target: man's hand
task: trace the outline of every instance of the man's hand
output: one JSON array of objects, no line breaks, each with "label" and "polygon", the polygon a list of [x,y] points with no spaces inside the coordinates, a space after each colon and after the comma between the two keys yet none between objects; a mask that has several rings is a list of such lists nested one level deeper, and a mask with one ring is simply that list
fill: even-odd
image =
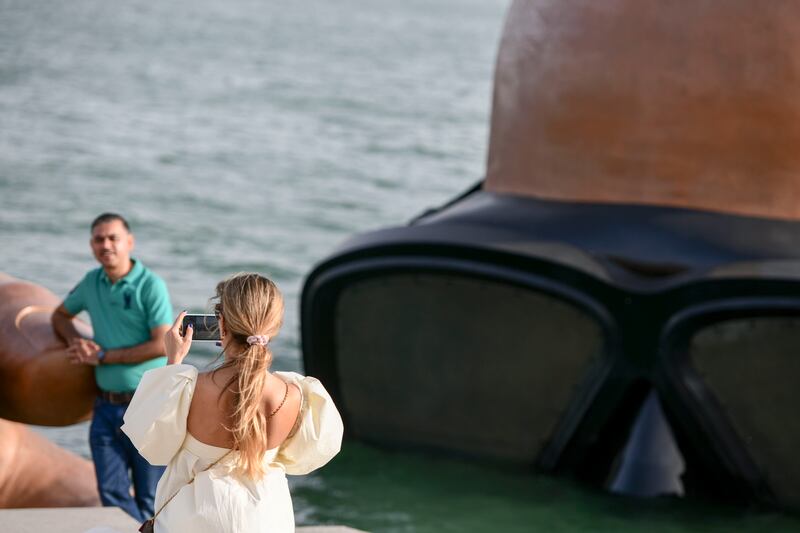
[{"label": "man's hand", "polygon": [[67,350],[69,361],[74,364],[85,364],[94,366],[99,365],[98,354],[102,348],[92,340],[83,338],[75,338],[70,340]]},{"label": "man's hand", "polygon": [[182,322],[186,312],[184,311],[179,314],[170,330],[165,334],[164,339],[166,354],[168,360],[167,364],[180,364],[188,353],[191,345],[193,334],[193,328],[191,324],[188,326],[184,336],[182,336],[180,330]]}]

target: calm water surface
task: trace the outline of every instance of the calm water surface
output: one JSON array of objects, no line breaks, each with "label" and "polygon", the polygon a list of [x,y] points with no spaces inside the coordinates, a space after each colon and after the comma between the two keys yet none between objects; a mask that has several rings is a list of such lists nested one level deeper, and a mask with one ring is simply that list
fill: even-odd
[{"label": "calm water surface", "polygon": [[[195,0],[107,2],[98,0],[0,0],[0,270],[42,284],[62,297],[94,263],[89,253],[87,224],[99,212],[113,210],[128,215],[138,238],[136,256],[167,279],[175,309],[203,310],[217,280],[238,270],[258,270],[276,279],[287,297],[286,325],[275,344],[276,368],[299,370],[298,294],[305,274],[350,234],[405,222],[423,210],[442,203],[480,179],[484,170],[493,65],[506,0],[452,0],[226,1]],[[340,456],[321,472],[292,481],[298,523],[342,523],[372,531],[398,532],[569,531],[654,531],[659,532],[800,530],[800,522],[783,515],[665,500],[640,502],[599,494],[572,484],[519,472],[414,454],[391,453],[348,442]],[[36,429],[60,444],[87,457],[86,424],[65,428]],[[207,349],[193,353],[193,363],[204,367],[214,355]]]}]

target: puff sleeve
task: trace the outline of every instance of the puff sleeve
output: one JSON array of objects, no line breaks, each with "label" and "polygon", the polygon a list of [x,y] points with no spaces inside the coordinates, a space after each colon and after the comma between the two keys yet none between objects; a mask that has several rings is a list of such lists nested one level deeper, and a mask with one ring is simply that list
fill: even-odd
[{"label": "puff sleeve", "polygon": [[287,474],[299,475],[306,474],[326,464],[340,451],[343,434],[343,423],[340,415],[329,394],[318,379],[311,377],[305,377],[293,372],[275,372],[284,380],[299,387],[303,398],[297,427],[293,435],[285,440],[274,460],[283,465]]},{"label": "puff sleeve", "polygon": [[154,465],[166,465],[179,450],[186,436],[186,422],[198,374],[197,368],[182,363],[181,365],[171,365],[146,371],[124,416],[124,423],[121,429],[130,439],[141,455]]}]

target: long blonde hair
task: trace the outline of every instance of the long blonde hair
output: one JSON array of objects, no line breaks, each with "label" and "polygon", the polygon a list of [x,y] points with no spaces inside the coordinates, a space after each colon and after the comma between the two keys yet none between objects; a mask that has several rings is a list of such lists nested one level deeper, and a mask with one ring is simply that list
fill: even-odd
[{"label": "long blonde hair", "polygon": [[232,426],[228,428],[234,438],[234,448],[239,452],[237,467],[240,472],[254,479],[260,479],[264,473],[262,458],[267,449],[267,415],[262,408],[262,393],[272,359],[272,354],[267,345],[248,344],[247,336],[264,335],[274,338],[282,325],[284,310],[283,297],[275,284],[270,280],[256,273],[239,273],[219,283],[216,288],[216,312],[223,318],[226,334],[232,336],[226,348],[229,353],[226,361],[220,368],[233,367],[235,372],[224,388],[233,392]]}]

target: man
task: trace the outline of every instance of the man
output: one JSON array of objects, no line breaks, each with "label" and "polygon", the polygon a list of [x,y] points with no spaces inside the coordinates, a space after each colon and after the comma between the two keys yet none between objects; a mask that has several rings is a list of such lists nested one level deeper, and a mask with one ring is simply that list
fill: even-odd
[{"label": "man", "polygon": [[[139,454],[126,435],[120,431],[125,410],[145,370],[165,365],[164,337],[172,321],[172,310],[165,282],[130,255],[134,247],[134,238],[126,220],[118,214],[104,213],[92,222],[90,243],[94,256],[102,267],[89,271],[52,315],[52,323],[56,333],[68,343],[68,353],[73,363],[93,365],[99,394],[95,402],[90,431],[90,444],[101,500],[104,506],[118,506],[140,522],[152,516],[156,486],[164,467],[153,467]],[[81,338],[71,319],[84,309],[89,313],[94,333],[94,339]],[[132,476],[134,495],[130,494]]]}]

